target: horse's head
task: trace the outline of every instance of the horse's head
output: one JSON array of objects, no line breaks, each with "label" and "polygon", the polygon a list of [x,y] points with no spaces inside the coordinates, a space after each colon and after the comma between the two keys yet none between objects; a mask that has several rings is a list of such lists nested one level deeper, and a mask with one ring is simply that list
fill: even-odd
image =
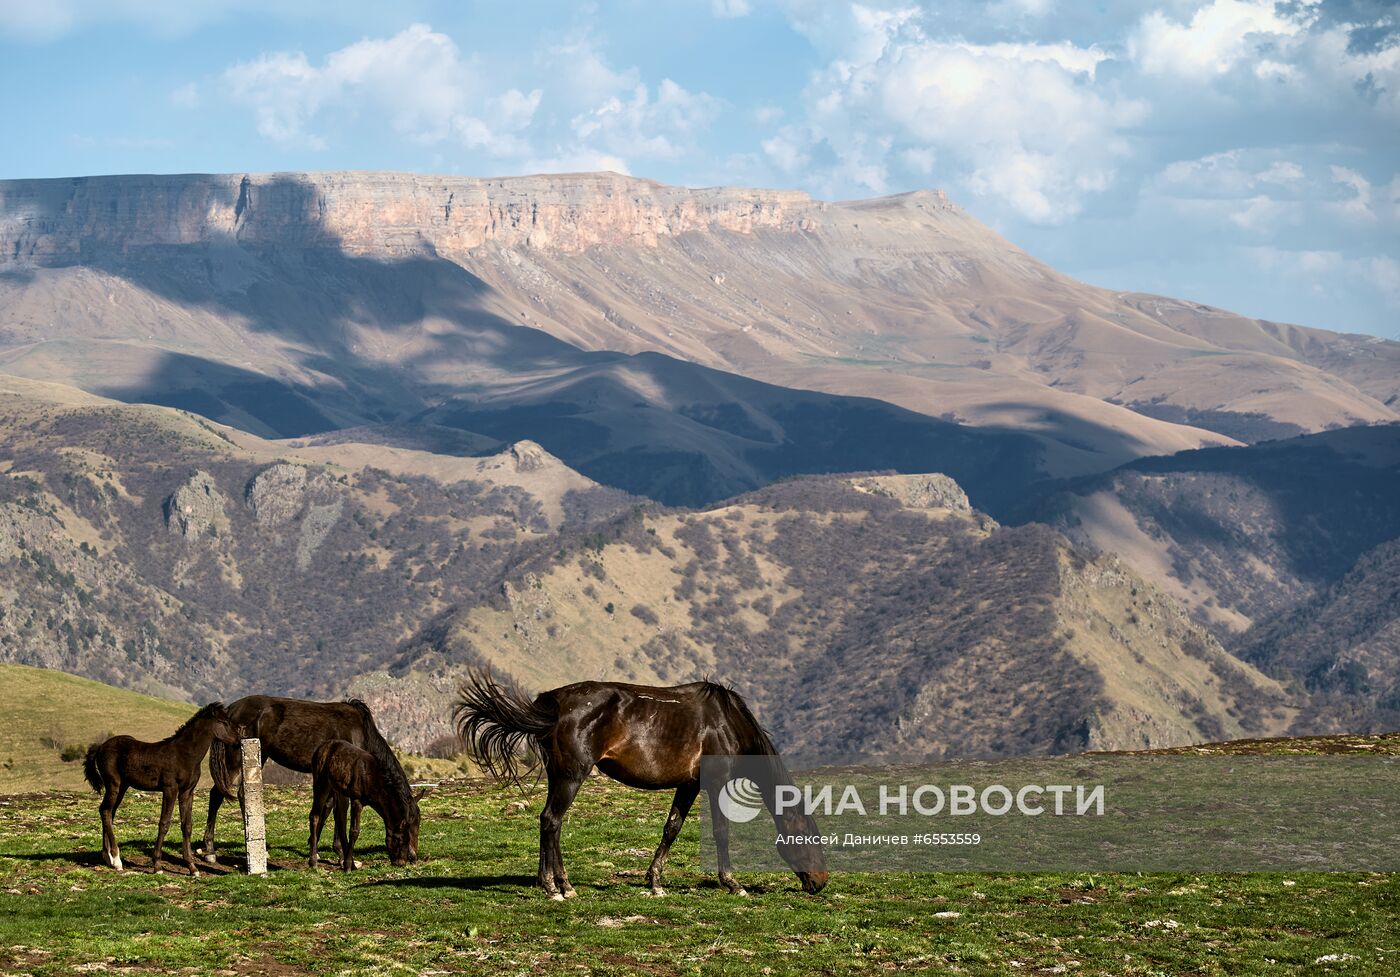
[{"label": "horse's head", "polygon": [[235,723],[225,708],[221,703],[211,703],[202,711],[207,712],[208,718],[213,721],[212,732],[215,739],[226,745],[237,746],[246,735],[245,728]]},{"label": "horse's head", "polygon": [[392,865],[401,866],[418,861],[418,848],[419,828],[421,817],[418,801],[427,791],[419,790],[409,796],[407,808],[404,812],[402,818],[395,818],[393,824],[386,824],[386,835],[387,845]]},{"label": "horse's head", "polygon": [[777,847],[779,853],[796,874],[804,891],[810,894],[816,894],[824,888],[829,880],[823,847],[819,837],[820,830],[813,816],[801,811],[789,810],[774,817],[779,833],[780,841]]}]

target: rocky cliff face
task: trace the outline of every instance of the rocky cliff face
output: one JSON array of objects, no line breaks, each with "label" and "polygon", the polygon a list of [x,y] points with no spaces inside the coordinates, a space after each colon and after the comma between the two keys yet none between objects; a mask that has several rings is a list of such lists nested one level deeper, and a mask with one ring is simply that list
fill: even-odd
[{"label": "rocky cliff face", "polygon": [[0,262],[66,263],[87,258],[93,250],[225,241],[287,246],[334,246],[354,255],[462,254],[487,243],[571,253],[601,244],[646,245],[690,231],[715,229],[747,233],[760,228],[800,228],[825,206],[796,191],[672,187],[610,173],[490,179],[403,174],[334,172],[309,174],[130,176],[0,182]]}]

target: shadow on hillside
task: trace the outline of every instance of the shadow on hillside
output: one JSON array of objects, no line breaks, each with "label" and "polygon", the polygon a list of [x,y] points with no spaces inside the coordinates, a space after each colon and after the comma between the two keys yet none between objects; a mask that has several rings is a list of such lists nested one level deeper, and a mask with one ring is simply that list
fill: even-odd
[{"label": "shadow on hillside", "polygon": [[[347,427],[425,420],[507,441],[529,438],[599,482],[673,505],[703,506],[788,476],[858,471],[945,472],[963,483],[977,506],[1000,515],[1030,483],[1039,480],[1043,444],[1019,431],[968,427],[878,401],[773,386],[653,353],[588,352],[488,309],[492,288],[477,276],[419,244],[420,254],[375,258],[353,253],[320,220],[325,207],[319,187],[293,176],[280,176],[263,185],[211,180],[215,191],[190,194],[202,204],[209,197],[234,215],[232,236],[195,243],[129,247],[93,239],[65,263],[94,267],[184,306],[207,309],[276,340],[276,349],[219,350],[217,362],[194,353],[154,349],[144,334],[106,342],[101,380],[90,389],[118,399],[179,407],[265,436],[296,437]],[[41,219],[62,223],[74,189],[66,183],[40,201]],[[1110,430],[1039,431],[1041,437],[1091,445],[1122,438]],[[92,347],[53,345],[49,358],[78,357],[69,372],[79,376],[91,365]],[[271,357],[273,376],[259,371],[257,356]],[[295,376],[275,366],[291,359]]]}]

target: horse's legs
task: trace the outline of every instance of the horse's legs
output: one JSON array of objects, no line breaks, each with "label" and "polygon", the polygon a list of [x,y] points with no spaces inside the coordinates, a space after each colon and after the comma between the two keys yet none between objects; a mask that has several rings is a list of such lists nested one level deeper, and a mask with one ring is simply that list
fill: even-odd
[{"label": "horse's legs", "polygon": [[225,798],[220,788],[216,784],[210,792],[206,825],[200,852],[205,861],[211,864],[217,864],[217,858],[215,848],[215,829],[218,812]]},{"label": "horse's legs", "polygon": [[338,845],[341,851],[341,863],[343,871],[349,872],[358,867],[353,856],[353,839],[349,836],[348,825],[349,818],[347,812],[348,802],[344,795],[338,794],[335,799],[334,810],[335,832]]},{"label": "horse's legs", "polygon": [[575,893],[568,881],[563,861],[560,839],[563,818],[582,783],[582,777],[551,775],[546,803],[541,814],[540,859],[538,879],[540,885],[551,899],[561,899],[572,897]]},{"label": "horse's legs", "polygon": [[119,870],[123,867],[114,828],[115,813],[120,804],[125,788],[108,781],[103,798],[99,807],[103,836],[103,851],[105,860],[110,867]]},{"label": "horse's legs", "polygon": [[349,807],[350,812],[349,841],[351,849],[356,845],[360,831],[361,815],[363,804],[360,800],[356,799],[351,801]]},{"label": "horse's legs", "polygon": [[178,796],[183,844],[182,848],[184,857],[191,877],[198,877],[199,873],[196,867],[191,846],[191,838],[193,826],[192,814],[194,787],[190,787],[187,791],[182,791]]},{"label": "horse's legs", "polygon": [[176,791],[170,788],[165,788],[162,792],[162,808],[159,822],[158,833],[153,854],[153,872],[158,873],[162,871],[161,860],[163,845],[167,834],[176,800]]},{"label": "horse's legs", "polygon": [[328,790],[324,789],[322,784],[316,783],[309,819],[309,851],[308,866],[314,869],[318,866],[320,837],[326,816],[330,809],[333,798]]},{"label": "horse's legs", "polygon": [[669,851],[680,832],[700,789],[698,781],[678,787],[665,824],[661,841],[646,875],[646,883],[652,896],[663,896],[662,879],[665,864]]},{"label": "horse's legs", "polygon": [[711,826],[713,838],[715,843],[718,877],[722,886],[731,893],[745,897],[748,893],[733,876],[729,847],[729,821],[719,806],[720,790],[713,789],[708,791],[711,810]]}]

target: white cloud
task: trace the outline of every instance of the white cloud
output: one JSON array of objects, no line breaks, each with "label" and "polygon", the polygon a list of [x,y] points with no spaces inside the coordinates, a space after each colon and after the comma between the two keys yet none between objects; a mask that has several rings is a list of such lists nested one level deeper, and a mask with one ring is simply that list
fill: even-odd
[{"label": "white cloud", "polygon": [[[1159,10],[1152,11],[1142,19],[1132,43],[1133,54],[1143,70],[1151,74],[1180,76],[1190,78],[1209,78],[1226,73],[1255,52],[1261,36],[1292,37],[1304,27],[1296,20],[1278,15],[1274,0],[1213,0],[1197,9],[1186,23],[1177,22]],[[1265,69],[1264,76],[1278,76],[1280,70],[1288,72],[1288,66],[1270,61],[1258,62],[1274,66]]]},{"label": "white cloud", "polygon": [[1274,161],[1266,170],[1256,173],[1254,178],[1258,183],[1275,184],[1284,186],[1296,184],[1302,180],[1304,176],[1303,168],[1296,163],[1287,161]]},{"label": "white cloud", "polygon": [[711,5],[714,16],[722,18],[739,18],[747,16],[751,13],[751,6],[748,0],[711,0]]},{"label": "white cloud", "polygon": [[770,105],[760,105],[753,109],[751,115],[754,122],[761,126],[768,126],[778,121],[784,116],[785,112],[781,107]]},{"label": "white cloud", "polygon": [[1377,216],[1371,208],[1372,188],[1369,180],[1355,170],[1333,164],[1329,169],[1333,182],[1349,191],[1349,195],[1332,205],[1336,212],[1348,220],[1368,222],[1376,220]]},{"label": "white cloud", "polygon": [[1272,230],[1292,209],[1289,204],[1276,200],[1266,195],[1260,194],[1245,200],[1243,205],[1229,214],[1228,219],[1237,226],[1248,231]]},{"label": "white cloud", "polygon": [[645,84],[638,84],[628,93],[608,97],[590,110],[575,117],[571,127],[582,142],[594,142],[620,155],[659,159],[673,159],[683,154],[695,135],[707,127],[718,113],[719,101],[706,94],[689,92],[671,80],[662,80],[654,98]]},{"label": "white cloud", "polygon": [[1245,150],[1237,148],[1194,159],[1174,161],[1162,169],[1158,183],[1172,193],[1200,196],[1229,197],[1245,197],[1260,188],[1279,190],[1298,187],[1305,178],[1303,167],[1297,163],[1286,159],[1269,159],[1277,151],[1261,150]]},{"label": "white cloud", "polygon": [[810,138],[807,134],[794,127],[786,127],[777,134],[761,142],[761,148],[768,158],[781,170],[790,176],[796,175],[810,164],[810,156],[804,149]]},{"label": "white cloud", "polygon": [[1378,255],[1365,259],[1365,266],[1373,285],[1385,295],[1390,304],[1400,307],[1400,260],[1384,255]]},{"label": "white cloud", "polygon": [[625,160],[613,155],[586,150],[567,150],[560,148],[557,154],[524,160],[521,167],[523,173],[575,173],[609,171],[627,175],[631,173]]},{"label": "white cloud", "polygon": [[611,67],[593,39],[586,35],[549,48],[542,59],[542,65],[558,78],[559,97],[562,102],[579,106],[592,106],[603,100],[634,89],[641,83],[640,73],[635,67],[620,71]]},{"label": "white cloud", "polygon": [[429,145],[452,140],[501,155],[520,151],[518,133],[529,125],[542,97],[538,90],[527,94],[514,90],[487,96],[471,62],[462,56],[452,39],[424,24],[416,24],[387,39],[365,39],[329,54],[320,66],[313,65],[302,52],[275,52],[232,66],[222,74],[229,98],[253,110],[259,133],[270,140],[322,148],[327,144],[314,122],[331,112],[345,115],[368,114],[383,117],[395,134]]},{"label": "white cloud", "polygon": [[1351,256],[1336,250],[1293,250],[1264,246],[1244,249],[1244,254],[1262,271],[1279,278],[1300,278],[1310,283],[1316,290],[1335,295],[1357,288],[1370,289],[1389,305],[1400,308],[1400,260],[1384,255]]},{"label": "white cloud", "polygon": [[852,7],[853,34],[844,57],[835,60],[814,79],[807,92],[809,124],[788,126],[762,144],[769,158],[784,171],[805,166],[820,146],[837,157],[828,174],[832,180],[856,180],[877,193],[888,185],[890,165],[937,177],[1006,206],[1019,217],[1038,223],[1058,223],[1080,211],[1086,199],[1110,187],[1118,161],[1130,152],[1123,133],[1142,121],[1146,104],[1095,84],[1099,67],[1111,57],[1105,50],[1066,43],[999,42],[987,44],[929,38],[917,10],[876,10]]},{"label": "white cloud", "polygon": [[199,103],[199,88],[196,82],[191,82],[177,88],[170,93],[170,103],[178,108],[189,109],[197,107]]}]

